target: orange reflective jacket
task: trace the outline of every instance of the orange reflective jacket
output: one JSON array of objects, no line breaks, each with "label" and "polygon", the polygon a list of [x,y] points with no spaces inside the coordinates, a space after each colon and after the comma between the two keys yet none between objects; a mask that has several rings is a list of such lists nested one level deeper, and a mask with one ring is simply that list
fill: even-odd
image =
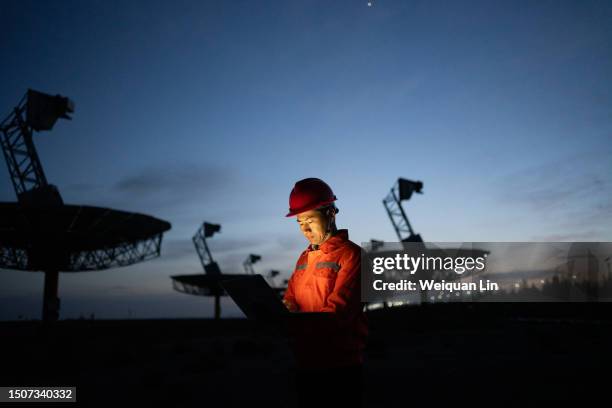
[{"label": "orange reflective jacket", "polygon": [[342,229],[329,238],[315,250],[310,246],[300,255],[284,296],[284,302],[290,310],[298,312],[331,312],[325,319],[298,319],[297,325],[293,323],[293,334],[291,344],[299,367],[330,367],[363,363],[363,353],[368,333],[367,319],[360,298],[361,274],[361,247],[348,239],[348,230]]}]

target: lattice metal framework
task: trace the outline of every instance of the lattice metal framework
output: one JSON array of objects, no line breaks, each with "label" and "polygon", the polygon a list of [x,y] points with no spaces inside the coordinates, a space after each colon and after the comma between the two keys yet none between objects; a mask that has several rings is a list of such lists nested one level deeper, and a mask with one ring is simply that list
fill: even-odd
[{"label": "lattice metal framework", "polygon": [[74,105],[68,98],[43,94],[29,89],[17,106],[0,125],[2,150],[8,167],[10,177],[17,196],[20,202],[26,192],[46,187],[48,183],[32,139],[33,130],[50,130],[58,118],[71,119],[67,114],[74,111]]},{"label": "lattice metal framework", "polygon": [[218,265],[214,260],[205,239],[213,236],[215,232],[220,232],[221,226],[218,224],[212,224],[205,221],[200,228],[196,232],[192,239],[197,253],[204,269],[207,274],[220,275],[221,271]]},{"label": "lattice metal framework", "polygon": [[400,242],[423,242],[420,234],[415,234],[400,201],[409,200],[414,192],[421,194],[423,183],[419,181],[415,182],[407,179],[399,178],[395,185],[391,189],[388,195],[383,200],[383,204],[399,239]]}]

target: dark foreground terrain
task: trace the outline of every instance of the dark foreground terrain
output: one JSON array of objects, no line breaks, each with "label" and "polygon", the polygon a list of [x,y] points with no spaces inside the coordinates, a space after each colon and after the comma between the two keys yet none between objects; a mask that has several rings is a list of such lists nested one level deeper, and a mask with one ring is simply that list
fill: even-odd
[{"label": "dark foreground terrain", "polygon": [[[598,398],[597,406],[607,406],[612,387],[612,308],[610,304],[569,303],[564,304],[442,304],[384,309],[369,312],[371,334],[365,371],[365,406],[372,407],[436,406],[480,403],[512,405],[533,402],[554,405],[571,402],[585,404]],[[118,403],[127,403],[190,407],[223,407],[244,406],[293,407],[295,394],[291,353],[284,339],[261,330],[245,319],[217,320],[86,320],[60,321],[50,327],[37,322],[0,322],[1,360],[0,386],[77,386],[78,405],[111,407]]]}]

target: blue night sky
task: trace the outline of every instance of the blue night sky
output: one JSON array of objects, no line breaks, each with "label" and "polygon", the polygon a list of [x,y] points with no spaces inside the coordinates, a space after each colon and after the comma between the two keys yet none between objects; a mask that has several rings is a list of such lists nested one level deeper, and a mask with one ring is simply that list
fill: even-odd
[{"label": "blue night sky", "polygon": [[[612,3],[591,1],[377,1],[369,8],[366,1],[196,1],[192,2],[36,1],[0,0],[1,114],[3,119],[29,88],[70,97],[77,104],[73,121],[59,121],[53,130],[35,135],[35,142],[49,181],[59,187],[66,203],[104,206],[149,214],[173,223],[163,242],[162,257],[136,265],[103,271],[60,275],[61,317],[74,318],[94,312],[97,318],[211,317],[212,300],[174,292],[169,275],[203,272],[190,239],[203,220],[222,224],[222,232],[211,240],[211,250],[224,272],[242,272],[242,262],[250,252],[263,255],[256,271],[281,270],[287,278],[306,243],[293,218],[285,218],[290,189],[299,178],[320,177],[331,185],[339,200],[338,227],[348,228],[352,241],[397,240],[381,201],[398,177],[424,181],[424,193],[404,204],[414,228],[428,241],[612,241]],[[44,274],[2,270],[0,274],[0,320],[40,317]],[[0,165],[0,201],[16,201],[5,163]],[[230,301],[223,301],[225,316],[242,315]]]}]

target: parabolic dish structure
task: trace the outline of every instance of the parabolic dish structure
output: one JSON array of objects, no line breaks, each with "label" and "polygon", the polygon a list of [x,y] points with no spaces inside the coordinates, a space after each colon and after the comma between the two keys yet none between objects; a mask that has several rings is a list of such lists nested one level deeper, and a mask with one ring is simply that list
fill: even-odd
[{"label": "parabolic dish structure", "polygon": [[11,202],[0,202],[0,268],[30,271],[54,270],[67,272],[90,271],[128,265],[158,256],[163,232],[171,228],[170,223],[147,215],[99,207],[78,205],[63,205],[55,207],[30,207]]}]

